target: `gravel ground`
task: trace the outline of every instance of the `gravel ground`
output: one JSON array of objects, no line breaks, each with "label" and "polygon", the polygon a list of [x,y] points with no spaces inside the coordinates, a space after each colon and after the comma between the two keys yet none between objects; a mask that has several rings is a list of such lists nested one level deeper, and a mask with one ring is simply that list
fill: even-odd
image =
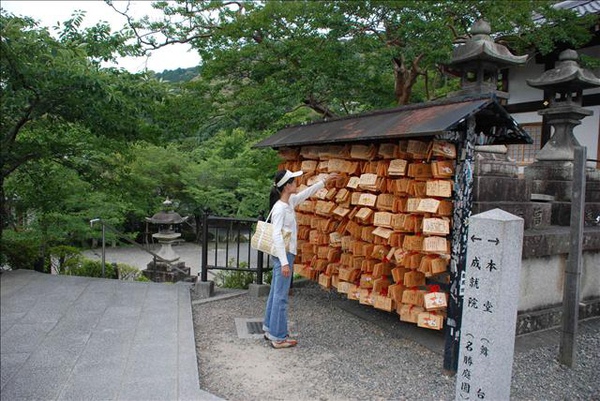
[{"label": "gravel ground", "polygon": [[[400,322],[392,315],[343,299],[338,293],[329,293],[312,283],[304,287],[295,288],[290,300],[291,331],[299,341],[298,347],[275,351],[265,339],[239,339],[234,318],[261,318],[266,300],[244,294],[232,298],[202,303],[192,293],[193,314],[201,388],[230,401],[247,400],[454,400],[456,378],[443,375],[443,338],[441,334]],[[519,337],[516,342],[511,393],[511,400],[600,400],[600,319],[591,319],[579,325],[576,364],[572,370],[557,363],[559,335],[557,330]]]}]

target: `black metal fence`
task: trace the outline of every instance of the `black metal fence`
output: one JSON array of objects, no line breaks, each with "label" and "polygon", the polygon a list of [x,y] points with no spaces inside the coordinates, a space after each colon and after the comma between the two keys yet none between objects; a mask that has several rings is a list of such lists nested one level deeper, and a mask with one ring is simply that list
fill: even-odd
[{"label": "black metal fence", "polygon": [[250,239],[258,219],[254,218],[233,218],[212,216],[205,214],[202,221],[202,249],[201,272],[200,280],[204,282],[208,281],[208,270],[246,271],[256,274],[256,284],[263,284],[263,274],[271,269],[269,256],[251,247]]}]

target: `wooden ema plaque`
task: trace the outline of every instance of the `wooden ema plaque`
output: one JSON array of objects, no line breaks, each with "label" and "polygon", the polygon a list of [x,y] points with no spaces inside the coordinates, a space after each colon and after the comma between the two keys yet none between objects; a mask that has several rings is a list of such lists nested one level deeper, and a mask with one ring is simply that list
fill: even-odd
[{"label": "wooden ema plaque", "polygon": [[427,303],[431,293],[429,280],[441,280],[449,269],[453,181],[456,166],[456,146],[446,141],[415,139],[392,141],[376,144],[315,145],[283,149],[280,167],[294,171],[301,170],[306,174],[298,178],[300,189],[324,179],[330,173],[339,173],[338,178],[297,207],[298,239],[298,263],[293,269],[304,276],[316,281],[326,290],[347,294],[348,298],[359,302],[363,305],[397,313],[401,320],[417,324],[427,329],[439,330],[444,325],[445,305]]}]

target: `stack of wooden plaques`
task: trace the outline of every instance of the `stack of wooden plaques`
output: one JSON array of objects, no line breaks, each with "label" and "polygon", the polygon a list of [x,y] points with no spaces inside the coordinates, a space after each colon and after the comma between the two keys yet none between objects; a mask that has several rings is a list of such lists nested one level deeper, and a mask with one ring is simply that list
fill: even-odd
[{"label": "stack of wooden plaques", "polygon": [[379,309],[397,313],[402,321],[411,322],[430,329],[442,329],[446,310],[447,294],[431,283],[447,283],[451,249],[450,234],[453,205],[452,200],[456,153],[455,145],[444,141],[404,140],[394,143],[308,146],[297,149],[283,149],[280,154],[284,160],[279,168],[304,171],[299,187],[312,184],[334,171],[341,177],[332,185],[319,191],[297,207],[298,235],[298,253],[294,270],[303,276],[316,281],[324,288],[334,289],[352,299]]}]

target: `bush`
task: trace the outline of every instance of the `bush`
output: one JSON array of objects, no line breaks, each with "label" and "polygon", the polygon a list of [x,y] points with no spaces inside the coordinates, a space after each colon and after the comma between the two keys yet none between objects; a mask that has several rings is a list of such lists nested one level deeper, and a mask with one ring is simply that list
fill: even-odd
[{"label": "bush", "polygon": [[[132,281],[149,282],[150,280],[142,274],[142,271],[135,267],[126,264],[106,263],[105,266],[105,278],[109,278]],[[102,278],[102,261],[94,260],[80,257],[77,263],[70,264],[68,269],[62,269],[60,273],[66,275],[92,277]]]},{"label": "bush", "polygon": [[[249,285],[254,282],[254,278],[255,274],[253,272],[232,270],[220,270],[215,275],[215,281],[216,285],[222,288],[227,288],[248,289]],[[240,268],[247,268],[247,263],[243,262],[240,264]]]},{"label": "bush", "polygon": [[[101,261],[86,259],[82,259],[81,263],[76,266],[71,267],[70,269],[63,272],[62,274],[76,276],[94,277],[101,278],[102,276],[102,263]],[[105,265],[105,278],[117,278],[117,272],[113,264],[107,263]]]},{"label": "bush", "polygon": [[69,246],[57,246],[49,249],[48,256],[45,265],[45,271],[52,273],[61,274],[79,266],[81,263],[82,258],[81,251],[77,248]]},{"label": "bush", "polygon": [[142,274],[142,271],[135,267],[129,265],[123,264],[117,264],[118,275],[120,280],[137,281],[149,282],[151,280]]},{"label": "bush", "polygon": [[266,284],[271,284],[272,280],[273,271],[271,270],[263,270],[263,283]]},{"label": "bush", "polygon": [[33,231],[25,231],[3,230],[2,235],[2,242],[0,245],[1,253],[0,262],[5,263],[14,270],[19,269],[31,269],[42,270],[43,264],[39,266],[42,257],[41,253],[42,241],[38,233]]}]

